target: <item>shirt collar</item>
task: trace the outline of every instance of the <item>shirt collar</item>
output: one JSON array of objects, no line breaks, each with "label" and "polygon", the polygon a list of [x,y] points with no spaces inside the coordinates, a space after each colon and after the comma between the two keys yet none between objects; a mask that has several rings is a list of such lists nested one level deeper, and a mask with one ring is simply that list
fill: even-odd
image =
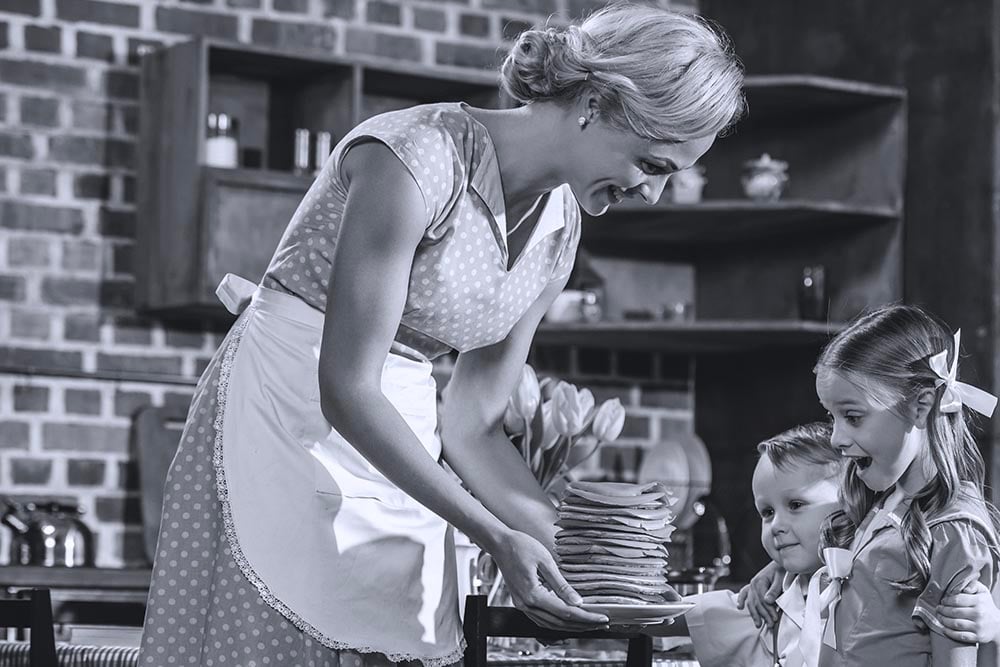
[{"label": "shirt collar", "polygon": [[472,146],[470,164],[471,173],[470,186],[476,192],[486,205],[493,217],[495,222],[499,223],[504,214],[504,204],[502,186],[499,174],[499,165],[494,145],[487,129],[466,110],[464,103],[459,103],[459,107],[469,120],[472,128]]},{"label": "shirt collar", "polygon": [[805,611],[805,590],[804,585],[808,583],[808,578],[796,574],[786,573],[783,580],[783,592],[776,600],[776,604],[782,611],[784,616],[794,623],[801,629],[804,623]]},{"label": "shirt collar", "polygon": [[[486,128],[466,110],[463,103],[458,104],[470,120],[473,128],[473,145],[472,150],[470,186],[484,202],[492,216],[495,234],[506,251],[506,239],[507,221],[498,160],[494,144]],[[552,190],[534,230],[521,255],[525,254],[547,236],[565,226],[565,200],[564,185]]]},{"label": "shirt collar", "polygon": [[539,243],[547,236],[565,226],[565,200],[564,185],[550,192],[535,228],[521,254],[525,254],[531,251],[533,247]]}]

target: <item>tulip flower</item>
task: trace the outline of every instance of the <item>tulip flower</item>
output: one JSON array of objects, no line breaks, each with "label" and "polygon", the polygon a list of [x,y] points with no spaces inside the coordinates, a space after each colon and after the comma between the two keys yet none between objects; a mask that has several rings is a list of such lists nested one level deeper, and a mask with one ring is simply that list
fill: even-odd
[{"label": "tulip flower", "polygon": [[595,404],[593,393],[588,389],[579,390],[571,384],[561,381],[556,387],[553,398],[553,418],[556,431],[562,435],[570,437],[579,435],[587,425]]},{"label": "tulip flower", "polygon": [[584,406],[581,402],[580,394],[573,385],[566,382],[559,382],[554,391],[552,401],[552,418],[555,429],[561,436],[575,436],[584,428],[586,415],[583,410]]},{"label": "tulip flower", "polygon": [[561,434],[556,430],[554,420],[552,415],[553,403],[551,400],[543,403],[541,407],[541,414],[543,427],[540,433],[536,448],[543,451],[553,448]]},{"label": "tulip flower", "polygon": [[526,364],[522,369],[519,382],[512,396],[511,404],[517,415],[529,422],[533,418],[541,400],[539,384],[536,374],[530,365]]},{"label": "tulip flower", "polygon": [[503,426],[506,433],[511,436],[517,436],[525,434],[526,422],[514,405],[514,399],[512,395],[508,400],[507,406],[503,418]]},{"label": "tulip flower", "polygon": [[552,377],[545,377],[539,381],[539,386],[542,400],[547,401],[551,400],[555,388],[559,381]]},{"label": "tulip flower", "polygon": [[[624,410],[619,399],[606,400],[595,412],[595,398],[589,389],[580,389],[567,382],[548,377],[539,380],[530,365],[524,365],[517,387],[509,399],[503,418],[504,429],[543,489],[550,490],[567,475],[570,470],[596,454],[602,442],[611,442],[619,436],[624,422]],[[585,452],[577,451],[581,440],[587,445]]]},{"label": "tulip flower", "polygon": [[625,418],[625,411],[619,398],[615,398],[604,401],[596,413],[592,426],[593,433],[599,442],[612,442],[616,440],[623,429]]}]

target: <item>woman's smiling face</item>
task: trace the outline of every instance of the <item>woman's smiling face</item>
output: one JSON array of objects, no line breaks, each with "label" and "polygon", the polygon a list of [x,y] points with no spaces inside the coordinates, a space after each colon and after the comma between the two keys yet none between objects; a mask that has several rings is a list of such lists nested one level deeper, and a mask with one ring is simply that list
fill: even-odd
[{"label": "woman's smiling face", "polygon": [[580,205],[589,215],[598,216],[606,212],[610,206],[629,198],[640,197],[650,206],[659,200],[669,176],[677,171],[691,166],[707,152],[714,142],[714,135],[680,142],[660,142],[641,137],[633,132],[618,130],[597,118],[579,133],[568,170],[568,181]]},{"label": "woman's smiling face", "polygon": [[816,391],[821,403],[833,418],[832,444],[846,457],[852,458],[857,463],[857,475],[872,491],[884,491],[900,480],[920,453],[924,440],[914,421],[908,417],[910,410],[907,405],[887,407],[833,369],[819,368],[816,377]]}]

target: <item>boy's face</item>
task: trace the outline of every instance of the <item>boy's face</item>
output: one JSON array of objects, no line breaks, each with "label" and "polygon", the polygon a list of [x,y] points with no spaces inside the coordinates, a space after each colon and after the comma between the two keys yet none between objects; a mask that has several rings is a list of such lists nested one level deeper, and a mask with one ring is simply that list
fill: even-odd
[{"label": "boy's face", "polygon": [[753,475],[752,486],[756,509],[761,517],[761,544],[772,559],[790,573],[810,575],[822,565],[819,554],[820,532],[825,518],[838,509],[839,475],[830,479],[828,467],[804,462],[791,464],[784,469],[777,468],[764,454],[758,462]]}]

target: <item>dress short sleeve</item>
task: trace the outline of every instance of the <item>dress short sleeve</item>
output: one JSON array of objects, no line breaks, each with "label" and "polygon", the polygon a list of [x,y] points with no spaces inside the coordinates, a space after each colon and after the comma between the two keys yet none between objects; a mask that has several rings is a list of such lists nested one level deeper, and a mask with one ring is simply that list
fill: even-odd
[{"label": "dress short sleeve", "polygon": [[959,592],[969,584],[978,580],[991,590],[997,582],[997,557],[982,529],[971,521],[959,519],[940,523],[931,528],[932,545],[931,549],[929,581],[917,600],[912,617],[922,620],[931,630],[943,634],[944,629],[935,611],[942,598]]},{"label": "dress short sleeve", "polygon": [[356,127],[338,149],[336,169],[339,176],[342,158],[352,147],[367,141],[377,141],[388,147],[407,169],[415,181],[424,199],[425,230],[444,217],[454,202],[456,194],[456,177],[462,170],[459,157],[449,130],[455,129],[444,127],[442,118],[411,113],[390,113],[371,118]]},{"label": "dress short sleeve", "polygon": [[568,188],[562,188],[561,194],[564,198],[566,222],[566,231],[564,235],[564,241],[554,265],[550,282],[562,281],[568,277],[573,268],[580,239],[582,222],[579,206]]}]

